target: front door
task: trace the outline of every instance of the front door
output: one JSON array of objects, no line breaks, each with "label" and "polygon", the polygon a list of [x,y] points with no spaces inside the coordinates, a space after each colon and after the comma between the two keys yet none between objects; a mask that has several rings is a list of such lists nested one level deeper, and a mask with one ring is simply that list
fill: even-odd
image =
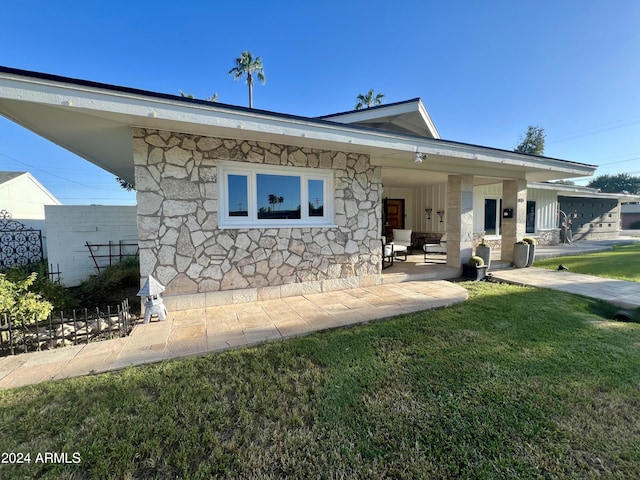
[{"label": "front door", "polygon": [[405,229],[405,199],[385,199],[384,206],[384,213],[385,219],[384,228],[385,234],[387,238],[392,238],[393,229]]}]

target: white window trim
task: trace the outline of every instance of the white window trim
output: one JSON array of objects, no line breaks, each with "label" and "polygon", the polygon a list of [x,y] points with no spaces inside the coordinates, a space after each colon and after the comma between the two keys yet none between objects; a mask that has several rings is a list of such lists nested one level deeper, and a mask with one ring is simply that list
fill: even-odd
[{"label": "white window trim", "polygon": [[[218,218],[219,228],[284,228],[307,227],[336,227],[334,219],[334,170],[315,168],[275,166],[269,165],[218,161],[218,179],[219,199]],[[301,218],[288,220],[284,219],[258,219],[257,204],[257,181],[255,177],[259,174],[293,176],[300,177]],[[228,175],[241,175],[247,177],[248,208],[248,217],[241,217],[229,216],[227,184]],[[323,180],[324,213],[322,217],[309,216],[308,209],[301,206],[308,206],[308,180]]]}]

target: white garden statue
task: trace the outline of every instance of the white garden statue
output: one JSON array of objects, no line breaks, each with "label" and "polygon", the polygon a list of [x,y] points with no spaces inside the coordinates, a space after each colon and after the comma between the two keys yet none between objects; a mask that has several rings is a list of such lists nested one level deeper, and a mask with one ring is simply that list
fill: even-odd
[{"label": "white garden statue", "polygon": [[150,322],[151,316],[156,315],[159,321],[164,321],[166,318],[168,313],[160,294],[165,291],[165,287],[161,284],[153,277],[150,274],[144,285],[137,294],[136,296],[145,297],[144,304],[144,324],[148,324]]}]

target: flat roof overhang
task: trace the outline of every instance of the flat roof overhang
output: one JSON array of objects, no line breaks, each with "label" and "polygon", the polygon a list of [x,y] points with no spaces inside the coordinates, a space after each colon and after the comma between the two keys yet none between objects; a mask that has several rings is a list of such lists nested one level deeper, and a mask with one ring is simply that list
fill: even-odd
[{"label": "flat roof overhang", "polygon": [[545,190],[552,190],[557,192],[559,196],[610,199],[615,199],[621,202],[635,202],[640,201],[640,195],[625,193],[616,193],[602,192],[596,189],[582,186],[558,183],[533,183],[528,186],[529,188]]},{"label": "flat roof overhang", "polygon": [[[132,182],[134,178],[131,127],[140,127],[199,135],[288,144],[306,147],[370,154],[373,165],[382,166],[385,182],[407,186],[440,183],[450,174],[476,175],[480,178],[522,178],[536,182],[593,175],[596,166],[484,147],[327,121],[227,105],[55,76],[0,67],[0,114],[113,174]],[[428,158],[420,164],[413,163],[415,151],[428,154]]]}]

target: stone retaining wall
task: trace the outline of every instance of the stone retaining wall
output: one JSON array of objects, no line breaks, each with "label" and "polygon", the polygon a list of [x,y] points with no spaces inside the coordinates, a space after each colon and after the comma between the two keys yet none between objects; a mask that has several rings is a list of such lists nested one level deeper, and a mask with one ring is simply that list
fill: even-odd
[{"label": "stone retaining wall", "polygon": [[[199,136],[138,128],[133,130],[134,156],[138,209],[141,276],[153,274],[166,288],[168,308],[194,308],[211,304],[230,303],[375,284],[380,282],[381,262],[380,226],[382,189],[381,168],[371,166],[367,155],[312,149],[286,145]],[[218,199],[217,164],[219,160],[288,166],[333,169],[334,176],[335,227],[311,228],[254,228],[222,229],[218,227]],[[170,295],[181,295],[172,301]]]}]

